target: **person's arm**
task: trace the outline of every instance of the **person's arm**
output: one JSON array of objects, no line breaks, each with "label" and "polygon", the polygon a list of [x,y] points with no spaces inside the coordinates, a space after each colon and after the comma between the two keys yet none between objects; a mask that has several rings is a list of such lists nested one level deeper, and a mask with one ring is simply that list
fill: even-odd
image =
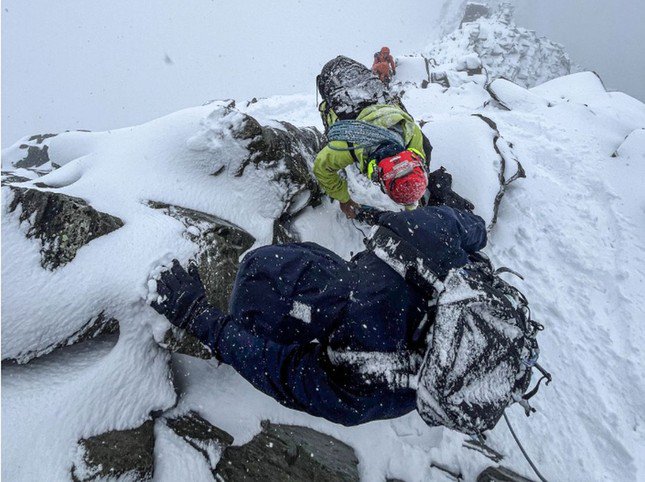
[{"label": "person's arm", "polygon": [[423,134],[420,127],[415,123],[414,124],[412,133],[412,137],[408,140],[407,149],[413,149],[419,152],[424,158],[424,160],[429,161],[426,158],[427,154],[424,149]]},{"label": "person's arm", "polygon": [[378,53],[375,53],[372,67],[372,71],[375,73],[377,72],[376,65],[380,62],[379,55]]},{"label": "person's arm", "polygon": [[187,271],[175,259],[171,269],[162,273],[156,283],[156,297],[150,304],[157,312],[163,315],[174,325],[185,330],[200,340],[219,361],[230,365],[259,390],[272,397],[285,406],[346,425],[355,425],[388,415],[377,406],[366,405],[363,399],[334,383],[331,374],[333,368],[328,361],[323,345],[317,342],[288,344],[283,345],[269,340],[246,329],[236,317],[207,304],[204,289],[194,264]]},{"label": "person's arm", "polygon": [[352,164],[353,160],[349,151],[336,151],[326,146],[319,153],[315,160],[313,170],[315,176],[323,190],[332,198],[337,200],[342,203],[346,203],[351,200],[346,181],[340,177],[339,171]]},{"label": "person's arm", "polygon": [[396,74],[396,64],[394,59],[393,56],[390,55],[388,59],[388,61],[390,65],[393,76],[394,75]]}]

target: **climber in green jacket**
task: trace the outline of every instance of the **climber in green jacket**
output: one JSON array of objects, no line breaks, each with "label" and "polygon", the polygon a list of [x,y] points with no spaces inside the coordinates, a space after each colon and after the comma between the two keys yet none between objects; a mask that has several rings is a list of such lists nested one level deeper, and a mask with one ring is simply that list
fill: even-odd
[{"label": "climber in green jacket", "polygon": [[[349,218],[354,218],[359,208],[358,204],[351,199],[346,180],[339,175],[339,171],[354,163],[360,171],[370,179],[380,184],[383,191],[396,202],[403,205],[408,209],[413,209],[426,191],[428,183],[427,170],[428,164],[421,130],[412,117],[398,106],[387,104],[376,104],[365,107],[353,121],[338,121],[333,111],[327,109],[326,123],[328,127],[329,144],[320,151],[314,163],[314,173],[321,187],[330,197],[339,201],[341,210]],[[380,144],[362,148],[360,143],[338,140],[339,136],[330,136],[334,131],[334,125],[339,128],[341,123],[349,123],[348,128],[375,126],[391,132],[398,141],[384,141]],[[341,139],[352,138],[340,135]]]}]

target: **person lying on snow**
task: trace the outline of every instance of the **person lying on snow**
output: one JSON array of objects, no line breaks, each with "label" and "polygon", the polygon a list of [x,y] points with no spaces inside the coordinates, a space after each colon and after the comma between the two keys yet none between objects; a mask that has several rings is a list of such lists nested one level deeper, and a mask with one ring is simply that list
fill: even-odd
[{"label": "person lying on snow", "polygon": [[[486,246],[486,228],[482,218],[466,210],[459,210],[446,206],[429,206],[410,211],[382,213],[367,248],[347,262],[331,251],[311,242],[264,246],[249,252],[240,264],[227,314],[208,304],[197,270],[192,264],[186,272],[175,259],[171,269],[162,273],[157,283],[157,297],[151,306],[175,325],[198,337],[219,361],[230,365],[255,387],[287,407],[348,426],[401,416],[417,408],[428,424],[449,426],[470,433],[479,433],[495,424],[506,406],[526,390],[531,373],[526,364],[535,356],[532,338],[525,336],[532,324],[512,320],[515,332],[507,326],[483,337],[473,337],[468,327],[476,323],[470,318],[452,318],[473,305],[468,293],[484,293],[480,279],[493,280],[492,272],[477,252]],[[471,302],[458,310],[454,304],[445,309],[442,323],[438,323],[437,299],[441,283],[463,282],[464,266],[474,275],[458,300]],[[497,296],[497,302],[510,314],[512,309],[504,296]],[[446,330],[448,320],[462,328]],[[482,315],[481,324],[490,323],[491,316]],[[473,379],[479,383],[477,390],[468,388]],[[483,393],[485,397],[480,401],[468,399]],[[487,382],[495,387],[486,392]]]}]

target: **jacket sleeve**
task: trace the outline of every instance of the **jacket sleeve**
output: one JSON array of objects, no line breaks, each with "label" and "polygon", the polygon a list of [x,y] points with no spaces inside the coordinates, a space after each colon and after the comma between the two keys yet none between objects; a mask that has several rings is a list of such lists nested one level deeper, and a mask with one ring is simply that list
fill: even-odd
[{"label": "jacket sleeve", "polygon": [[[422,154],[424,158],[425,158],[427,154],[424,149],[424,145],[423,136],[421,129],[415,122],[412,133],[412,136],[408,142],[407,147],[408,149],[412,148],[416,150]],[[428,161],[428,159],[424,160]]]},{"label": "jacket sleeve", "polygon": [[201,339],[217,356],[220,361],[230,365],[257,389],[270,396],[286,407],[302,411],[345,425],[354,425],[366,422],[375,417],[361,403],[361,398],[351,394],[333,382],[331,375],[331,369],[323,345],[317,342],[282,345],[263,338],[246,329],[232,315],[227,315],[219,330],[206,330],[199,333]]},{"label": "jacket sleeve", "polygon": [[320,185],[327,194],[332,198],[341,202],[345,202],[349,201],[350,197],[346,181],[341,178],[338,171],[352,164],[353,160],[351,154],[347,151],[335,151],[327,146],[319,152],[314,163],[314,174]]},{"label": "jacket sleeve", "polygon": [[390,55],[388,59],[388,61],[390,65],[392,72],[395,72],[396,70],[396,65],[393,57]]}]

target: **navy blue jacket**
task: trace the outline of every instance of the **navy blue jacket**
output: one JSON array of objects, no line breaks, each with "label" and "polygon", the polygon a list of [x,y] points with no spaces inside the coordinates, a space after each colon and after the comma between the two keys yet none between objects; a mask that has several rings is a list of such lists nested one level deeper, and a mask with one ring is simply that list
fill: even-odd
[{"label": "navy blue jacket", "polygon": [[[212,316],[191,330],[208,345],[222,362],[229,364],[257,388],[286,406],[345,425],[354,425],[378,419],[398,417],[416,408],[415,390],[409,388],[393,388],[385,384],[366,383],[331,364],[327,349],[345,351],[394,353],[414,348],[413,334],[427,311],[427,295],[418,291],[369,250],[363,251],[347,262],[332,252],[312,242],[261,247],[247,254],[240,266],[231,298],[229,315]],[[481,249],[486,245],[485,222],[478,216],[443,206],[421,208],[417,210],[384,214],[379,222],[421,251],[436,264],[432,268],[442,278],[452,268],[466,265],[469,255]]]}]

